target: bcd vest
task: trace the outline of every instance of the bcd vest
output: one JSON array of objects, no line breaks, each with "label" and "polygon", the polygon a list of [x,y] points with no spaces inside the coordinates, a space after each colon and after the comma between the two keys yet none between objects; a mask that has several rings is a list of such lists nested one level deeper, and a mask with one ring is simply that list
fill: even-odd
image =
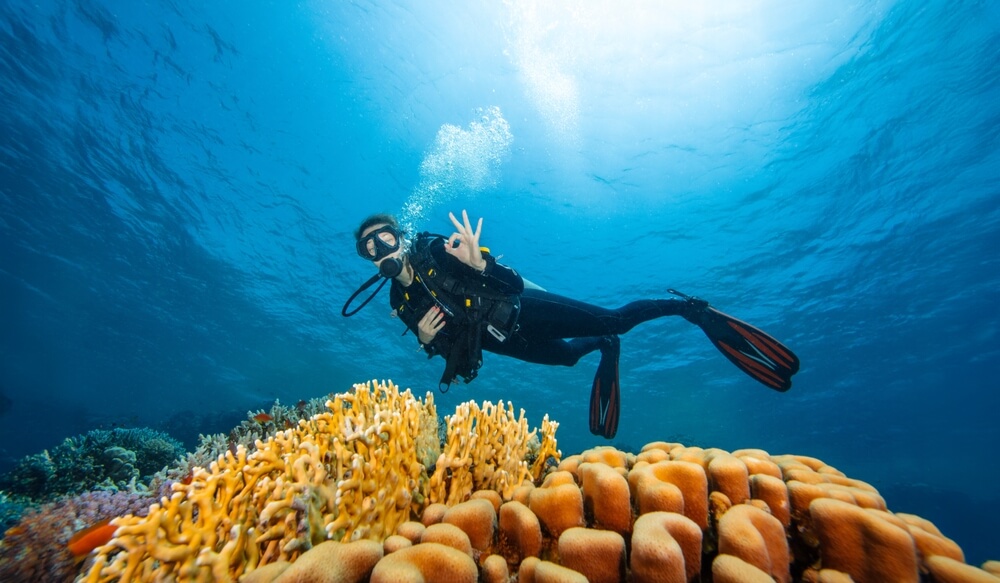
[{"label": "bcd vest", "polygon": [[[499,342],[504,342],[515,333],[520,309],[520,295],[506,294],[488,287],[484,277],[472,274],[455,274],[441,268],[433,254],[432,247],[436,242],[445,242],[444,236],[422,233],[415,240],[413,250],[407,255],[414,270],[415,283],[421,286],[446,315],[451,342],[445,349],[446,367],[439,384],[448,386],[460,376],[467,384],[476,377],[482,364],[482,333],[491,333]],[[396,314],[413,329],[429,307],[415,306],[408,293],[404,291],[402,304],[395,306]]]}]

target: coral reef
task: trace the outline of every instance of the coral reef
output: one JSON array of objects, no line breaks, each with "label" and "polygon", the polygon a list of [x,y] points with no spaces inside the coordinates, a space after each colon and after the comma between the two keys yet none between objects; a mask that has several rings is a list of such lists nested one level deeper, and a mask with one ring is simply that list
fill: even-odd
[{"label": "coral reef", "polygon": [[[418,460],[437,454],[437,424],[432,395],[423,404],[406,391],[401,393],[394,385],[367,384],[333,397],[326,411],[255,444],[253,453],[240,444],[223,454],[207,468],[195,468],[189,483],[173,483],[174,495],[151,508],[148,519],[125,517],[114,522],[121,527],[116,538],[101,550],[89,580],[129,579],[134,576],[192,577],[198,574],[220,580],[238,577],[243,571],[272,562],[294,560],[305,550],[328,539],[345,540],[364,538],[383,539],[424,502],[427,479],[425,466]],[[434,451],[425,451],[432,443]]]},{"label": "coral reef", "polygon": [[[532,469],[539,473],[545,466],[537,456],[557,453],[554,435],[557,424],[544,420],[541,440],[536,429],[529,431],[523,412],[515,419],[512,406],[463,404],[449,419],[445,453],[441,452],[436,411],[430,393],[423,402],[392,384],[367,383],[327,401],[327,410],[256,443],[252,452],[242,445],[227,450],[206,468],[195,467],[188,482],[173,482],[173,495],[152,506],[148,518],[124,517],[113,521],[120,528],[111,542],[101,548],[86,580],[93,581],[154,577],[226,580],[271,563],[295,561],[302,553],[329,539],[343,541],[370,539],[381,543],[431,502],[430,488],[453,503],[470,499],[477,484],[510,492],[533,481]],[[502,498],[498,495],[472,501],[495,515]],[[434,463],[434,478],[428,478],[427,464]],[[452,517],[466,525],[476,519]]]},{"label": "coral reef", "polygon": [[[421,401],[391,384],[367,383],[327,400],[326,409],[255,442],[252,450],[223,437],[205,438],[200,455],[222,450],[207,466],[191,465],[180,481],[163,480],[170,493],[148,508],[148,517],[116,514],[114,537],[91,554],[79,580],[96,582],[158,580],[243,581],[249,583],[305,581],[601,581],[734,583],[761,582],[931,582],[1000,581],[996,561],[977,567],[965,564],[963,551],[926,519],[889,511],[885,499],[872,487],[814,458],[747,449],[730,452],[654,441],[635,454],[602,446],[559,460],[554,423],[545,418],[540,429],[529,430],[523,411],[516,417],[512,405],[463,403],[446,420],[441,438],[432,395]],[[250,414],[261,425],[278,418],[273,412]],[[109,456],[127,467],[133,459],[114,450]]]},{"label": "coral reef", "polygon": [[185,453],[182,445],[167,434],[146,428],[116,428],[111,430],[94,430],[80,436],[68,438],[54,448],[21,459],[12,470],[0,479],[0,488],[10,494],[27,498],[34,502],[45,502],[64,495],[96,490],[127,490],[141,488],[143,482],[148,482],[154,473],[172,464]]},{"label": "coral reef", "polygon": [[23,497],[13,497],[0,490],[0,531],[5,531],[17,523],[21,518],[24,513],[30,506]]},{"label": "coral reef", "polygon": [[295,427],[298,423],[326,410],[326,402],[335,397],[331,392],[328,396],[299,401],[293,406],[285,406],[277,399],[268,411],[248,411],[244,420],[227,434],[223,433],[205,435],[199,434],[198,445],[175,464],[153,475],[149,489],[155,489],[163,483],[188,479],[194,468],[208,466],[227,450],[235,453],[238,446],[243,446],[249,452],[253,452],[258,441],[265,440],[278,431]]},{"label": "coral reef", "polygon": [[[898,582],[947,583],[1000,581],[998,563],[988,561],[981,569],[964,563],[962,551],[929,522],[913,515],[890,513],[876,489],[815,459],[803,456],[772,456],[761,450],[722,451],[655,441],[635,455],[604,446],[565,458],[540,486],[515,489],[512,498],[527,498],[528,504],[504,497],[498,513],[477,494],[448,508],[436,503],[425,508],[421,523],[404,523],[383,544],[384,557],[366,571],[324,571],[324,580],[359,582],[369,580],[451,581],[443,566],[454,569],[461,581],[519,581],[763,583],[810,582],[893,583]],[[320,546],[302,555],[301,559],[317,565],[330,550]],[[251,573],[253,583],[291,581],[262,573]],[[350,543],[336,546],[337,557],[361,555]]]},{"label": "coral reef", "polygon": [[103,520],[131,514],[139,516],[145,515],[155,498],[134,492],[89,492],[28,510],[17,525],[7,530],[0,544],[0,581],[45,581],[54,583],[73,580],[78,574],[80,564],[66,546],[74,533]]},{"label": "coral reef", "polygon": [[[481,406],[473,402],[459,404],[454,415],[445,418],[446,437],[442,453],[431,476],[429,498],[432,503],[454,504],[466,500],[475,490],[492,490],[509,499],[515,489],[538,478],[544,468],[545,460],[551,457],[558,459],[559,453],[555,446],[554,434],[559,424],[549,420],[547,415],[543,420],[541,441],[537,436],[537,430],[529,431],[523,408],[516,419],[511,403],[505,409],[502,404],[485,403]],[[529,468],[529,460],[535,460]]]}]

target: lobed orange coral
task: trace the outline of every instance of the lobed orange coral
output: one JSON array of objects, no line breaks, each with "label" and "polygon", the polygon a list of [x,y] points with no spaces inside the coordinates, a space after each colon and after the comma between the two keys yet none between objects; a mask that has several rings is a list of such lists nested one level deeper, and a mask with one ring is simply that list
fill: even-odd
[{"label": "lobed orange coral", "polygon": [[[499,511],[499,527],[493,530],[493,507],[483,501],[476,510],[481,518],[463,521],[460,547],[475,561],[481,581],[503,581],[505,576],[522,581],[547,582],[594,581],[754,583],[801,581],[820,583],[923,581],[930,583],[997,581],[996,575],[961,562],[961,550],[931,523],[914,515],[889,513],[873,487],[848,477],[818,460],[796,456],[771,456],[759,450],[728,452],[658,442],[635,456],[609,448],[597,448],[569,457],[537,487],[528,487],[527,504],[505,497]],[[680,506],[672,511],[640,511],[646,491],[665,484],[684,494],[677,497]],[[608,528],[623,507],[629,509],[629,528]],[[423,522],[439,522],[446,513],[429,507]],[[442,572],[413,581],[450,581],[450,575]],[[492,539],[473,546],[466,541],[492,533]],[[703,525],[685,514],[690,507]],[[734,503],[729,496],[739,499],[746,492],[743,503]]]},{"label": "lobed orange coral", "polygon": [[703,532],[693,521],[679,513],[658,511],[640,515],[635,521],[630,560],[632,580],[638,583],[662,581],[666,583],[682,583],[695,579],[701,570]]},{"label": "lobed orange coral", "polygon": [[732,507],[722,516],[717,525],[719,555],[733,555],[758,568],[779,583],[787,583],[790,579],[790,559],[785,530],[781,522],[767,511],[750,504],[740,504]]},{"label": "lobed orange coral", "polygon": [[[504,573],[521,581],[644,581],[737,583],[799,581],[827,583],[902,581],[954,582],[995,581],[994,575],[961,562],[961,551],[928,521],[911,515],[890,513],[873,487],[850,478],[817,460],[795,456],[771,456],[758,450],[729,453],[662,443],[650,445],[636,457],[610,448],[597,448],[566,458],[541,486],[529,489],[528,505],[509,499],[500,506],[499,527],[491,542],[478,544],[472,551],[482,581],[502,581]],[[665,479],[676,479],[694,504],[680,495],[680,507],[673,511],[640,511],[642,491],[669,483]],[[492,507],[482,503],[480,523],[464,524],[466,539],[492,532]],[[605,527],[610,520],[598,508],[611,508],[614,517],[624,505],[632,521],[627,529]],[[792,511],[790,490],[808,485],[796,503],[809,503]],[[693,514],[704,521],[704,527],[683,513],[688,505],[697,509]],[[448,581],[447,573],[419,580]],[[734,503],[729,496],[739,499],[744,490],[748,494],[743,503]],[[623,489],[611,475],[625,481],[631,487]],[[441,513],[429,508],[434,520],[441,520]],[[605,496],[620,498],[603,506]]]}]

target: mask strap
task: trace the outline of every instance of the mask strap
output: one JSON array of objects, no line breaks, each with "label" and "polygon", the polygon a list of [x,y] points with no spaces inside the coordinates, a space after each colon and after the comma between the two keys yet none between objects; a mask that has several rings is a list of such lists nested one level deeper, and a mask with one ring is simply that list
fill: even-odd
[{"label": "mask strap", "polygon": [[390,279],[383,279],[382,283],[372,292],[370,296],[361,303],[361,305],[352,311],[348,312],[348,308],[355,298],[373,285],[378,279],[382,279],[381,274],[376,274],[359,287],[350,297],[345,303],[342,309],[342,316],[347,317],[351,317],[366,306],[379,292]]}]

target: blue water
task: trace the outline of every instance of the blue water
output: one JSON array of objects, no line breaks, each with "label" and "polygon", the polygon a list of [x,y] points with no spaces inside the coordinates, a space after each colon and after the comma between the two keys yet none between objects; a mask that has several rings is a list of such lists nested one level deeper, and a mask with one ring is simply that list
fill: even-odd
[{"label": "blue water", "polygon": [[[152,425],[192,444],[198,433],[226,431],[252,409],[322,395],[371,378],[390,378],[420,394],[434,390],[444,362],[424,358],[381,298],[350,320],[339,316],[343,301],[372,271],[354,252],[351,231],[370,212],[395,212],[416,230],[450,231],[446,213],[463,209],[485,218],[483,242],[526,277],[549,290],[608,306],[682,290],[763,328],[798,352],[803,366],[790,393],[776,394],[744,376],[719,355],[698,329],[677,318],[643,324],[622,339],[623,420],[613,445],[634,449],[651,440],[811,455],[879,488],[892,510],[921,514],[963,545],[970,563],[1000,557],[994,526],[1000,519],[996,369],[1000,358],[1000,4],[989,2],[906,1],[665,3],[527,2],[126,2],[2,0],[0,68],[0,466],[96,427]],[[510,400],[537,424],[545,412],[561,422],[558,438],[565,454],[604,442],[587,432],[587,400],[596,354],[572,368],[543,367],[489,355],[478,380],[435,397],[442,413],[463,400]]]}]

